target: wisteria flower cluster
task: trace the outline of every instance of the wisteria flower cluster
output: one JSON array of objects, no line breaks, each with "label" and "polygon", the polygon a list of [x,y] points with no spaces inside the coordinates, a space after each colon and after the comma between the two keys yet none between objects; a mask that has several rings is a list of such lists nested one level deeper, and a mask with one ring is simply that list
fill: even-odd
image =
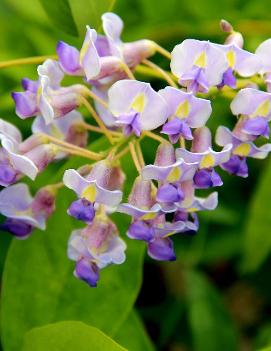
[{"label": "wisteria flower cluster", "polygon": [[[271,118],[271,39],[264,41],[253,54],[243,49],[243,37],[225,21],[221,22],[222,30],[228,34],[224,45],[192,39],[187,39],[175,46],[171,53],[152,41],[147,39],[126,43],[121,40],[123,22],[115,13],[105,13],[102,18],[104,36],[96,33],[95,29],[87,27],[85,39],[80,50],[62,41],[57,44],[57,59],[48,59],[37,68],[37,80],[22,79],[22,91],[11,94],[16,106],[16,114],[22,119],[34,118],[31,136],[24,140],[16,127],[4,120],[0,120],[0,137],[2,146],[0,150],[0,185],[5,188],[0,192],[0,213],[7,218],[0,226],[18,239],[27,239],[36,227],[45,230],[47,218],[55,211],[55,201],[58,189],[64,186],[72,190],[76,197],[67,210],[68,215],[85,224],[71,233],[68,243],[68,257],[75,262],[74,275],[94,288],[97,284],[101,270],[110,264],[124,264],[126,245],[110,215],[115,212],[130,216],[131,222],[126,235],[131,239],[145,241],[148,255],[155,260],[176,260],[172,236],[180,234],[195,235],[199,228],[198,211],[216,209],[218,201],[217,192],[208,192],[204,198],[198,196],[198,189],[209,189],[224,185],[218,167],[232,175],[248,177],[247,157],[265,159],[271,150],[271,144],[262,141],[270,138],[269,122]],[[32,197],[26,184],[22,183],[25,176],[33,180],[52,162],[56,162],[71,155],[89,159],[88,163],[78,169],[66,169],[61,182],[44,186]],[[233,98],[230,108],[237,121],[233,129],[220,125],[216,132],[214,149],[211,131],[206,125],[212,113],[210,93],[229,93]],[[138,172],[127,201],[123,197],[122,189],[126,178],[121,166],[121,159],[128,153]],[[142,138],[151,138],[159,142],[153,164],[145,165],[141,144]],[[108,140],[109,149],[94,152],[87,147],[90,132],[103,134]],[[135,79],[138,72],[145,72],[164,81],[166,87],[156,92],[148,82]],[[171,72],[164,70],[148,59],[155,54],[161,54],[170,60]],[[83,106],[97,125],[89,124],[78,110]],[[73,76],[79,81],[69,86],[63,85],[64,76]],[[256,83],[260,81],[266,87],[266,91],[260,89]]]}]

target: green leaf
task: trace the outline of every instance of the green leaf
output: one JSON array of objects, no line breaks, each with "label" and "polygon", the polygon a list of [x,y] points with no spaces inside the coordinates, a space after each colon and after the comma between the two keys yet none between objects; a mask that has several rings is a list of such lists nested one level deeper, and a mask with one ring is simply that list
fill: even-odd
[{"label": "green leaf", "polygon": [[97,30],[99,30],[101,23],[101,15],[104,13],[112,10],[115,4],[116,0],[69,0],[70,7],[71,7],[75,22],[77,26],[78,30],[81,35],[84,35],[86,29],[86,25],[91,25],[89,26]]},{"label": "green leaf", "polygon": [[[97,288],[91,288],[85,283],[76,279],[73,275],[74,263],[69,260],[66,253],[68,239],[71,232],[75,227],[79,227],[78,221],[74,220],[66,214],[66,210],[74,195],[70,190],[64,188],[59,193],[57,199],[57,210],[49,220],[46,232],[37,231],[26,241],[13,241],[8,253],[3,276],[2,305],[1,317],[2,321],[2,340],[5,351],[14,351],[20,349],[24,333],[35,327],[63,320],[78,320],[97,327],[110,335],[114,335],[131,310],[138,293],[141,283],[141,278],[144,244],[130,240],[127,251],[127,259],[125,263],[119,266],[115,265],[108,267],[101,272],[101,279]],[[115,213],[114,218],[122,236],[124,236],[128,226],[129,217]],[[67,162],[52,181],[61,180],[64,169],[81,166],[82,159],[75,158]],[[104,150],[105,139],[103,137],[90,148],[94,151]]]},{"label": "green leaf", "polygon": [[128,351],[119,345],[98,329],[76,321],[66,321],[49,325],[39,328],[35,328],[25,334],[23,351],[70,351],[74,350],[87,351]]},{"label": "green leaf", "polygon": [[[43,7],[49,18],[50,18],[54,25],[55,25],[65,32],[74,36],[78,36],[78,32],[68,0],[40,0]],[[85,1],[78,0],[78,2],[83,2]]]},{"label": "green leaf", "polygon": [[264,348],[257,351],[271,351],[271,346]]},{"label": "green leaf", "polygon": [[194,347],[193,350],[198,351],[215,351],[219,350],[222,351],[237,350],[238,346],[235,329],[230,318],[227,313],[222,301],[221,301],[217,292],[204,276],[197,272],[190,271],[186,273],[186,280],[188,304],[188,318],[191,330]]},{"label": "green leaf", "polygon": [[114,339],[122,345],[126,347],[130,351],[154,351],[154,347],[149,337],[146,332],[145,328],[140,318],[135,310],[130,312],[128,317],[122,325],[118,331]]},{"label": "green leaf", "polygon": [[242,265],[242,269],[247,272],[256,271],[265,260],[271,251],[271,237],[270,232],[271,222],[270,209],[271,189],[270,185],[271,179],[271,162],[269,161],[257,187],[250,205],[249,212],[247,216],[247,223],[243,245],[244,253]]}]

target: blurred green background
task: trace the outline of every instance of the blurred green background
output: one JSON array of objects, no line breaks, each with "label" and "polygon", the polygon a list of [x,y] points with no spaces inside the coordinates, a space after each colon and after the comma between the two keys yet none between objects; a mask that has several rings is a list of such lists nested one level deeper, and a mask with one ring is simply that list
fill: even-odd
[{"label": "blurred green background", "polygon": [[[54,220],[46,233],[38,233],[26,243],[17,242],[12,244],[8,256],[2,285],[1,322],[1,332],[5,351],[18,351],[24,333],[34,327],[65,320],[80,320],[98,327],[129,350],[208,351],[261,350],[271,344],[271,158],[261,161],[249,161],[250,175],[248,179],[235,178],[223,173],[224,186],[219,189],[219,207],[213,212],[200,214],[201,225],[198,235],[194,237],[176,236],[174,240],[178,259],[175,263],[157,263],[146,258],[142,264],[143,247],[138,243],[127,243],[135,248],[127,265],[118,276],[114,276],[119,268],[115,266],[101,282],[97,292],[93,292],[72,277],[72,263],[65,258],[66,242],[72,225],[65,216],[65,228],[59,228],[59,221]],[[169,50],[186,38],[199,38],[223,43],[225,36],[219,29],[219,21],[223,18],[231,22],[235,28],[244,35],[246,49],[254,51],[260,42],[271,37],[271,23],[270,0],[187,1],[177,0],[117,0],[113,10],[123,18],[125,25],[123,40],[128,41],[144,38],[153,39]],[[0,61],[32,56],[54,54],[57,40],[61,39],[80,47],[83,38],[85,24],[100,27],[99,14],[112,6],[112,1],[98,0],[70,0],[68,11],[65,0],[0,0]],[[29,133],[31,122],[18,120],[9,92],[20,89],[20,79],[25,76],[36,79],[35,67],[31,65],[0,69],[0,117],[8,120],[20,127],[25,136]],[[213,114],[208,124],[213,131],[221,124],[231,126],[235,120],[231,115],[228,98],[212,97]],[[0,232],[0,276],[2,274],[7,252],[12,240],[8,234]],[[156,143],[144,144],[144,155],[147,162],[153,162]],[[51,167],[38,181],[38,185],[49,179],[55,179],[53,175],[58,168],[64,170],[59,165]],[[29,341],[23,350],[46,350]],[[168,62],[159,56],[153,60],[168,70]],[[128,181],[132,182],[133,167],[128,164]],[[59,207],[62,212],[66,211],[65,201],[59,200]],[[154,87],[163,86],[164,82],[152,80]],[[103,146],[99,140],[94,146],[98,149]],[[70,278],[63,273],[68,266]],[[54,248],[62,245],[61,254]],[[67,290],[72,286],[77,294]],[[62,241],[57,240],[63,230]],[[58,295],[58,300],[51,298],[54,294]],[[90,316],[83,312],[86,307]]]}]

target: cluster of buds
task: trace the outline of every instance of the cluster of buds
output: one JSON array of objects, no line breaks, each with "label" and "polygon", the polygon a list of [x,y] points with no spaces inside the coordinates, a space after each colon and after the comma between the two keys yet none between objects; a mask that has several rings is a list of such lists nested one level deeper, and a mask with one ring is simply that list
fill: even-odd
[{"label": "cluster of buds", "polygon": [[[81,50],[60,41],[57,46],[58,60],[48,59],[37,68],[38,80],[22,79],[23,92],[16,92],[12,94],[16,107],[16,113],[22,119],[35,117],[32,127],[32,135],[23,141],[20,131],[8,122],[0,119],[0,136],[2,147],[0,151],[0,183],[4,188],[0,193],[0,213],[7,218],[0,226],[21,240],[28,237],[34,228],[45,229],[47,219],[55,210],[55,198],[60,187],[65,186],[75,192],[77,199],[70,204],[67,214],[84,223],[84,228],[72,231],[68,244],[68,257],[75,262],[75,276],[93,286],[97,285],[101,269],[111,264],[122,264],[125,260],[126,243],[119,233],[117,227],[110,217],[114,211],[130,216],[132,220],[126,233],[129,238],[146,242],[149,257],[158,260],[176,260],[172,237],[176,234],[194,235],[199,229],[198,211],[215,209],[218,202],[217,192],[213,192],[204,198],[198,197],[197,190],[222,186],[223,182],[216,169],[220,168],[229,173],[242,177],[248,177],[247,157],[265,158],[271,150],[271,144],[263,143],[259,146],[255,143],[261,137],[269,139],[269,122],[271,118],[271,39],[262,43],[254,53],[243,50],[243,36],[234,30],[228,22],[222,20],[221,27],[228,35],[224,45],[187,38],[170,53],[151,40],[143,40],[127,43],[121,41],[123,22],[115,13],[105,13],[102,17],[104,35],[97,34],[94,29],[88,27]],[[67,169],[60,183],[46,185],[32,198],[26,185],[18,182],[25,176],[33,179],[50,164],[71,155],[87,158],[92,161],[78,169]],[[238,118],[233,131],[221,125],[216,131],[215,140],[220,149],[214,151],[211,131],[206,125],[212,113],[212,107],[208,95],[212,93],[230,93],[233,97],[230,107],[233,115]],[[121,168],[121,158],[129,153],[138,173],[127,201],[123,199],[122,188],[126,178]],[[98,153],[87,149],[89,132],[102,133],[108,140],[110,147]],[[140,144],[143,138],[151,138],[159,142],[153,164],[145,165],[144,154]],[[164,80],[166,87],[156,92],[148,82],[136,80],[134,75],[138,72],[149,74]],[[165,71],[148,59],[156,53],[164,55],[170,62],[171,72]],[[65,75],[83,78],[80,83],[67,86],[60,85]],[[77,109],[84,106],[97,125],[87,123]],[[267,91],[259,90],[256,82],[266,83]]]}]

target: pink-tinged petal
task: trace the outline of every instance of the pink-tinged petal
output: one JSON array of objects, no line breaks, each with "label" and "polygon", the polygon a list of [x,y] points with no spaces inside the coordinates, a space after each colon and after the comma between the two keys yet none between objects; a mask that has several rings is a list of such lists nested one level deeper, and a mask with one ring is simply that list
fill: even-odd
[{"label": "pink-tinged petal", "polygon": [[80,54],[78,49],[74,47],[69,45],[62,41],[59,41],[57,47],[56,51],[57,53],[60,65],[64,72],[70,75],[83,75],[83,71],[81,66],[80,65]]},{"label": "pink-tinged petal", "polygon": [[133,68],[145,59],[155,54],[156,50],[156,48],[154,42],[150,40],[146,40],[142,39],[144,40],[140,40],[129,43],[124,43],[122,47],[122,52],[124,60],[129,67]]},{"label": "pink-tinged petal", "polygon": [[267,39],[259,45],[255,52],[255,53],[260,59],[262,64],[262,68],[261,73],[266,73],[271,71],[271,63],[270,59],[271,55],[271,39]]},{"label": "pink-tinged petal", "polygon": [[21,133],[17,127],[16,127],[12,124],[2,119],[0,119],[0,135],[3,136],[7,137],[15,142],[21,143],[20,142],[22,141],[22,137]]},{"label": "pink-tinged petal", "polygon": [[59,87],[61,82],[64,77],[64,74],[60,67],[59,63],[55,60],[47,59],[43,64],[38,66],[37,70],[40,77],[44,76],[48,77],[50,83],[50,87],[54,89]]},{"label": "pink-tinged petal", "polygon": [[155,180],[168,180],[169,182],[184,181],[193,179],[193,177],[198,166],[197,162],[193,162],[186,163],[183,159],[179,159],[178,161],[171,165],[167,166],[163,166],[149,165],[145,166],[142,170],[142,175],[143,179],[148,180],[154,179]]},{"label": "pink-tinged petal", "polygon": [[51,123],[50,124],[46,124],[42,116],[37,116],[34,121],[32,125],[32,132],[35,133],[43,133],[54,136],[60,139],[64,140],[65,138],[68,134],[70,127],[75,124],[80,124],[78,123],[83,122],[83,118],[81,114],[77,111],[74,110],[65,115],[64,118],[60,118],[56,119]]},{"label": "pink-tinged petal", "polygon": [[164,97],[168,105],[169,114],[172,116],[176,116],[176,113],[178,113],[178,109],[182,103],[182,105],[186,111],[183,111],[183,114],[180,118],[186,122],[190,128],[198,128],[204,126],[211,114],[212,110],[210,101],[196,97],[192,93],[188,93],[180,90],[173,87],[167,87],[159,91],[159,94]]},{"label": "pink-tinged petal", "polygon": [[37,166],[27,157],[23,155],[20,155],[18,150],[19,146],[19,145],[15,143],[11,140],[7,138],[1,138],[2,140],[2,145],[8,154],[11,162],[14,168],[15,169],[19,172],[28,176],[30,179],[34,180],[36,177],[39,171]]},{"label": "pink-tinged petal", "polygon": [[26,153],[25,152],[24,157],[26,157],[34,163],[40,172],[44,170],[47,166],[48,164],[54,160],[57,153],[57,149],[55,145],[51,144],[41,144],[30,150]]},{"label": "pink-tinged petal", "polygon": [[101,67],[100,60],[97,50],[95,46],[95,43],[97,39],[97,34],[95,30],[90,28],[91,27],[87,26],[87,30],[84,42],[82,47],[80,51],[80,63],[84,70],[87,80],[90,80],[96,77],[100,72]]},{"label": "pink-tinged petal", "polygon": [[192,144],[191,151],[195,153],[199,153],[204,152],[210,148],[212,144],[212,137],[210,129],[208,127],[204,126],[195,130],[193,134],[193,139]]},{"label": "pink-tinged petal", "polygon": [[271,107],[271,94],[266,92],[251,88],[246,88],[239,91],[233,100],[230,106],[233,114],[236,115],[242,114],[246,115],[250,115],[255,114],[255,117],[261,116],[263,112],[265,113],[265,117],[271,118],[271,109],[267,105],[266,111],[257,110],[262,104],[269,101],[269,106]]},{"label": "pink-tinged petal", "polygon": [[107,12],[109,13],[104,13],[102,16],[102,21],[103,29],[105,34],[108,39],[111,53],[111,55],[115,55],[119,57],[123,56],[122,55],[121,49],[122,43],[120,39],[121,34],[123,29],[123,22],[119,16],[113,13]]},{"label": "pink-tinged petal", "polygon": [[29,91],[25,91],[27,92],[15,92],[11,94],[16,106],[16,114],[22,119],[26,119],[26,118],[35,116],[38,112],[38,108],[36,98],[36,94]]},{"label": "pink-tinged petal", "polygon": [[175,163],[176,161],[175,151],[174,146],[167,142],[164,142],[159,145],[156,152],[156,155],[154,164],[157,166],[169,166]]}]

